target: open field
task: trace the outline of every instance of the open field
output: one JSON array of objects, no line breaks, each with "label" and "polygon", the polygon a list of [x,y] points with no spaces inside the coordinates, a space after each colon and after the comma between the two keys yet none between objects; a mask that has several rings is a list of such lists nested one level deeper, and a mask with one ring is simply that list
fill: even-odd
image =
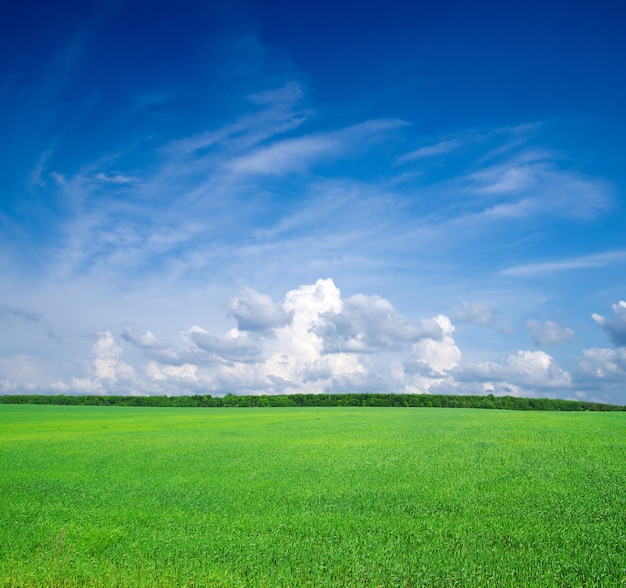
[{"label": "open field", "polygon": [[0,405],[0,586],[626,586],[626,413],[565,413],[403,408],[166,409]]}]

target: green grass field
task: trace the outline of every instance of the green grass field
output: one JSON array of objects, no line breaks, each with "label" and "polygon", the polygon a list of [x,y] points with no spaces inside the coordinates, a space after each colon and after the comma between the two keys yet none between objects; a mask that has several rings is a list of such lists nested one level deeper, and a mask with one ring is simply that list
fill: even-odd
[{"label": "green grass field", "polygon": [[626,414],[523,412],[452,409],[329,408],[285,409],[164,409],[6,405],[0,407],[0,586],[316,586],[626,586]]}]

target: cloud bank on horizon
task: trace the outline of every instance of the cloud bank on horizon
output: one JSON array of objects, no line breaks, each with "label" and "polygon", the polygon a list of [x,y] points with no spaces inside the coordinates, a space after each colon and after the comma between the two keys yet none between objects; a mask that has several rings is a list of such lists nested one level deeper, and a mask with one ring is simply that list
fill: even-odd
[{"label": "cloud bank on horizon", "polygon": [[3,196],[0,211],[0,393],[142,394],[382,392],[550,396],[626,404],[626,177],[619,155],[624,146],[626,84],[620,75],[626,49],[612,6],[570,8],[566,19],[560,2],[529,3],[527,20],[494,2],[486,15],[456,6],[452,16],[441,7],[393,1],[384,16],[371,7],[318,5],[307,30],[297,30],[307,7],[239,1],[213,5],[188,0],[178,4],[67,2],[35,12],[26,6],[0,6],[6,79],[0,89],[0,106],[11,115],[0,122]]}]

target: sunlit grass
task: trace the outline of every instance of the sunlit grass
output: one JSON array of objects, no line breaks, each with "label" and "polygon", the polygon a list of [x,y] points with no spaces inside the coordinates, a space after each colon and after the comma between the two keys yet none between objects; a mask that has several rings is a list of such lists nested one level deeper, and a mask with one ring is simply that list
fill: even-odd
[{"label": "sunlit grass", "polygon": [[622,413],[550,413],[438,409],[311,408],[301,409],[163,409],[5,405],[0,410],[0,586],[626,586],[626,416]]}]

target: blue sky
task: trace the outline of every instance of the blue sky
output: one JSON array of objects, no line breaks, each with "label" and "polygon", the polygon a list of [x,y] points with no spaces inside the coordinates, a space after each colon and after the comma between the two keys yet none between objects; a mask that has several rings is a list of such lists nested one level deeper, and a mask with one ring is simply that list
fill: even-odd
[{"label": "blue sky", "polygon": [[625,6],[620,2],[367,2],[145,1],[0,3],[0,156],[0,393],[126,394],[392,392],[547,396],[626,404],[626,176],[624,154],[626,87]]}]

